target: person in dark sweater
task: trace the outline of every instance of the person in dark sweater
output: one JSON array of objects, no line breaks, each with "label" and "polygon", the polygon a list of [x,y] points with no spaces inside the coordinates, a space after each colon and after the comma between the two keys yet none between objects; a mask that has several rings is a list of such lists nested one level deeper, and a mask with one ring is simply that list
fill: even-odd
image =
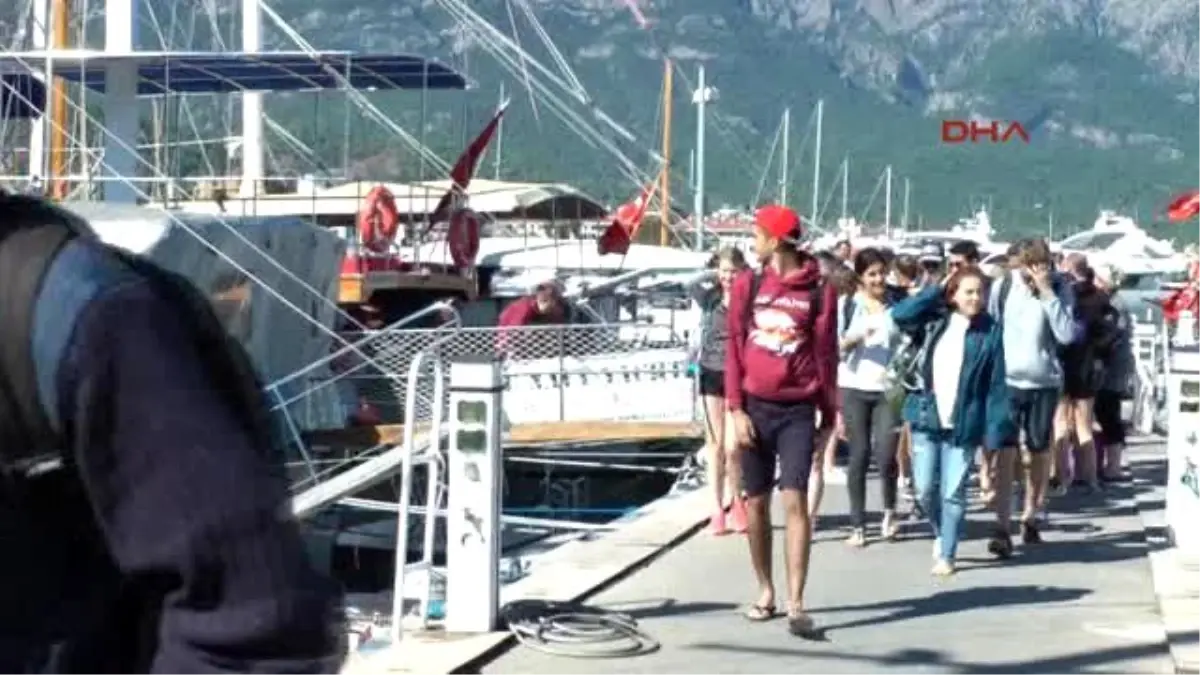
[{"label": "person in dark sweater", "polygon": [[[746,268],[745,258],[738,248],[724,248],[714,257],[715,268],[689,287],[689,291],[701,310],[701,342],[698,359],[699,365],[698,383],[705,414],[708,482],[714,493],[714,514],[710,522],[710,530],[715,535],[724,535],[730,531],[729,524],[735,532],[746,532],[746,512],[741,493],[741,473],[731,440],[733,425],[727,422],[724,375],[727,337],[727,311],[730,287],[738,274]],[[730,497],[729,514],[732,523],[726,523],[726,494]]]},{"label": "person in dark sweater", "polygon": [[729,338],[725,374],[726,396],[740,448],[748,514],[748,542],[760,595],[745,616],[756,622],[774,617],[776,604],[771,568],[773,534],[769,515],[770,495],[776,483],[781,491],[786,527],[788,625],[790,633],[806,637],[813,636],[813,622],[804,609],[804,595],[811,542],[811,525],[806,496],[818,431],[816,422],[819,411],[822,427],[832,427],[835,418],[837,385],[836,290],[823,277],[818,260],[798,247],[803,228],[798,215],[786,206],[767,206],[756,211],[756,251],[764,264],[759,274],[741,274],[733,284],[728,313]]},{"label": "person in dark sweater", "polygon": [[[6,672],[337,673],[346,654],[341,588],[311,566],[298,524],[290,515],[288,492],[278,462],[239,415],[203,363],[183,309],[167,301],[161,288],[115,260],[114,254],[90,237],[79,237],[61,248],[43,277],[34,306],[32,339],[36,374],[58,401],[45,412],[58,420],[66,447],[51,451],[62,459],[43,473],[28,473],[0,487],[4,498],[0,537],[6,543],[0,561],[0,670]],[[81,293],[91,293],[68,333],[49,330]],[[7,228],[38,226],[0,217],[0,243]],[[62,354],[51,362],[40,362],[43,353]]]}]

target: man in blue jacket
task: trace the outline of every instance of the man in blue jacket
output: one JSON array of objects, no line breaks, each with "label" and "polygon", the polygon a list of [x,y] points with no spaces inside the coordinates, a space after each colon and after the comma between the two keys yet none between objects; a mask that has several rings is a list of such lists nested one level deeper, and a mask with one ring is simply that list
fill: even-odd
[{"label": "man in blue jacket", "polygon": [[[0,350],[0,535],[5,543],[0,565],[0,672],[19,672],[336,673],[344,657],[340,589],[310,566],[298,526],[289,516],[287,491],[267,441],[209,366],[215,357],[202,351],[193,307],[179,306],[156,277],[99,243],[71,213],[32,198],[0,194],[0,328],[6,331]],[[72,232],[53,241],[47,268],[12,252],[44,239],[45,233]],[[22,291],[30,291],[28,311],[21,309]],[[48,422],[53,437],[29,420]]]},{"label": "man in blue jacket", "polygon": [[[1025,544],[1041,542],[1038,515],[1044,503],[1049,477],[1054,414],[1061,395],[1063,372],[1059,359],[1059,349],[1075,341],[1077,329],[1073,310],[1074,300],[1070,285],[1054,277],[1052,255],[1043,239],[1027,239],[1017,243],[1008,274],[995,282],[989,297],[989,313],[1002,323],[1004,355],[1014,422],[1023,436],[1027,453],[1023,512],[1021,516],[1021,534]],[[1012,451],[990,454],[986,468],[993,479],[989,482],[998,490],[992,497],[1001,527],[989,542],[989,550],[1000,558],[1011,554],[1010,536],[1006,527],[1011,506],[1010,488],[1016,460],[1018,440],[1014,438]]]}]

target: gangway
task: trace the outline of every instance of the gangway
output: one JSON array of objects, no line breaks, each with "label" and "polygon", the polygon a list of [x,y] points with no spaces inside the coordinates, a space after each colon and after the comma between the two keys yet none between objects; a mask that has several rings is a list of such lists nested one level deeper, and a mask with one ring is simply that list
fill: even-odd
[{"label": "gangway", "polygon": [[426,464],[435,461],[445,435],[442,425],[445,397],[445,372],[442,360],[435,355],[432,360],[434,377],[431,422],[424,428],[417,424],[416,416],[420,376],[424,365],[431,352],[423,350],[413,358],[408,374],[404,432],[401,442],[345,471],[319,482],[295,495],[292,501],[292,511],[297,517],[304,518],[332,504],[384,481],[403,468],[406,462]]}]

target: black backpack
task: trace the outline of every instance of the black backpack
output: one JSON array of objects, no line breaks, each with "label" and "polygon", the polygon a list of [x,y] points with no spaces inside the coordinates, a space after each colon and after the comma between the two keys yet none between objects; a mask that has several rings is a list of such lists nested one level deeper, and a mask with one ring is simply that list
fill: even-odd
[{"label": "black backpack", "polygon": [[[113,565],[90,511],[91,507],[58,419],[57,366],[77,317],[95,294],[84,290],[101,290],[136,277],[148,279],[187,317],[201,360],[249,432],[266,448],[273,448],[269,411],[247,352],[225,332],[207,299],[189,281],[154,264],[93,241],[75,241],[93,235],[71,214],[39,199],[0,194],[0,259],[0,425],[0,532],[11,547],[0,565],[14,594],[4,621],[21,620],[25,643],[4,642],[1,656],[6,667],[61,672],[146,672],[157,643],[158,604],[138,592]],[[104,261],[104,270],[73,266],[51,279],[47,274],[56,258],[73,243],[100,248],[91,258]],[[70,289],[74,283],[80,291],[55,297],[55,313],[37,312],[37,303],[47,285]],[[42,328],[44,316],[53,327],[34,345],[35,319]]]},{"label": "black backpack", "polygon": [[[80,237],[91,237],[84,224],[71,214],[45,202],[33,198],[0,194],[0,213],[8,214],[13,222],[0,224],[0,330],[4,331],[0,344],[0,466],[5,473],[37,471],[48,462],[58,459],[62,446],[56,411],[45,403],[57,400],[57,392],[45,389],[57,379],[38,375],[38,367],[56,369],[59,354],[34,354],[32,335],[36,303],[50,265],[67,244]],[[259,378],[244,347],[227,333],[209,301],[188,279],[148,261],[97,241],[86,244],[102,247],[128,274],[148,279],[186,318],[207,372],[213,375],[215,384],[230,397],[230,405],[247,429],[267,447],[273,444],[269,410]],[[81,307],[62,307],[64,332],[70,330]]]}]

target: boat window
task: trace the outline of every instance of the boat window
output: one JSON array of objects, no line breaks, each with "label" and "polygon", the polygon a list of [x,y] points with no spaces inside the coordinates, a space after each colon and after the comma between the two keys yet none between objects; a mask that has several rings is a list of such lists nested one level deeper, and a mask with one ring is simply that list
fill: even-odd
[{"label": "boat window", "polygon": [[1124,232],[1088,232],[1069,237],[1061,242],[1061,246],[1066,249],[1073,250],[1098,249],[1106,249],[1128,235]]},{"label": "boat window", "polygon": [[1164,280],[1162,274],[1154,273],[1138,273],[1125,275],[1121,281],[1120,288],[1124,290],[1139,291],[1158,291],[1161,287]]}]

